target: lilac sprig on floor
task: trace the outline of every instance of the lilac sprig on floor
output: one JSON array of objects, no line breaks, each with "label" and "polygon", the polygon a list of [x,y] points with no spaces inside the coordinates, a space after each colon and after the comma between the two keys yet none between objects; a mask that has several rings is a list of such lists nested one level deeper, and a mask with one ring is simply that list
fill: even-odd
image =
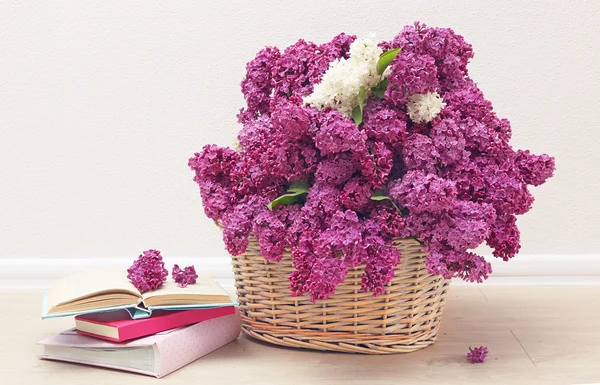
[{"label": "lilac sprig on floor", "polygon": [[141,293],[157,289],[162,286],[168,275],[168,270],[164,267],[164,263],[159,250],[150,249],[142,253],[127,270],[127,277]]},{"label": "lilac sprig on floor", "polygon": [[191,284],[195,284],[198,276],[193,265],[186,267],[182,270],[176,263],[172,270],[172,276],[174,280],[178,285],[179,287],[183,288]]},{"label": "lilac sprig on floor", "polygon": [[466,354],[467,359],[472,363],[484,363],[486,360],[489,353],[488,348],[484,346],[480,346],[480,347],[473,348],[469,347],[469,353]]}]

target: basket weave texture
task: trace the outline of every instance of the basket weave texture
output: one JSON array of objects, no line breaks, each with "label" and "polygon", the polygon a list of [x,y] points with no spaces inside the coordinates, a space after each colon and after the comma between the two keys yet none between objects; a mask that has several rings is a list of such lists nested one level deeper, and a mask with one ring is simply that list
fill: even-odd
[{"label": "basket weave texture", "polygon": [[382,295],[375,297],[370,293],[360,293],[362,267],[350,270],[344,282],[337,286],[335,293],[326,300],[311,302],[307,296],[293,297],[290,293],[288,276],[295,269],[288,252],[279,263],[268,263],[260,253],[260,248],[255,238],[251,236],[247,250],[244,254],[232,257],[232,261],[243,331],[254,338],[271,343],[291,347],[354,353],[385,354],[410,352],[432,345],[436,339],[450,281],[428,273],[424,261],[427,255],[419,242],[413,239],[395,239],[394,244],[403,255],[395,269],[395,275]]}]

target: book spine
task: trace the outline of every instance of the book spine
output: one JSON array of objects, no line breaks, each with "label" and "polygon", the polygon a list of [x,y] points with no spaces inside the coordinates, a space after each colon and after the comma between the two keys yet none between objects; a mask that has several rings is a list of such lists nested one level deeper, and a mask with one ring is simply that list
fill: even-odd
[{"label": "book spine", "polygon": [[234,314],[222,316],[198,323],[167,334],[157,342],[159,366],[157,378],[161,378],[238,338],[241,330],[241,322],[239,313],[236,308]]}]

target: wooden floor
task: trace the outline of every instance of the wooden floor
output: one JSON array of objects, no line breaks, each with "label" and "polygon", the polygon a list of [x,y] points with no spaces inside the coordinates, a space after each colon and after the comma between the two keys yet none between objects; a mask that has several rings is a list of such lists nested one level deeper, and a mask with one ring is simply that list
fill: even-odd
[{"label": "wooden floor", "polygon": [[[36,355],[42,350],[36,343],[40,339],[73,326],[71,318],[40,320],[41,292],[0,292],[0,343],[0,385],[25,384],[92,384],[131,385],[158,381],[162,384],[346,384],[476,384],[600,384],[600,286],[479,286],[457,286],[451,288],[438,341],[433,346],[411,354],[384,356],[367,356],[286,349],[259,343],[244,337],[160,380],[145,376],[77,365],[39,360]],[[488,345],[490,356],[486,364],[469,364],[464,356],[470,346]]]}]

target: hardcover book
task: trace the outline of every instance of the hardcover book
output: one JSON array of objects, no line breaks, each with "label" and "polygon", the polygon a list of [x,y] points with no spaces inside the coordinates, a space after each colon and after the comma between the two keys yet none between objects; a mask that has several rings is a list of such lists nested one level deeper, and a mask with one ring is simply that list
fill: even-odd
[{"label": "hardcover book", "polygon": [[55,335],[38,342],[44,348],[43,352],[39,357],[43,359],[76,363],[133,372],[161,378],[234,340],[239,336],[241,325],[239,313],[235,310],[236,313],[204,321],[191,325],[159,333],[124,343],[114,343],[79,334],[73,329]]},{"label": "hardcover book", "polygon": [[179,287],[174,281],[167,280],[159,289],[142,293],[127,279],[125,271],[121,268],[104,268],[80,272],[57,281],[44,295],[42,307],[42,318],[47,318],[123,309],[127,310],[132,318],[146,318],[156,309],[177,310],[226,306],[233,306],[237,304],[222,287],[208,276],[199,276],[196,283],[183,288]]},{"label": "hardcover book", "polygon": [[122,342],[150,335],[188,325],[235,313],[235,307],[231,306],[224,307],[171,311],[160,310],[153,312],[151,317],[142,319],[132,320],[128,312],[121,310],[109,312],[93,313],[75,316],[75,321],[76,329],[78,333],[115,342]]}]

